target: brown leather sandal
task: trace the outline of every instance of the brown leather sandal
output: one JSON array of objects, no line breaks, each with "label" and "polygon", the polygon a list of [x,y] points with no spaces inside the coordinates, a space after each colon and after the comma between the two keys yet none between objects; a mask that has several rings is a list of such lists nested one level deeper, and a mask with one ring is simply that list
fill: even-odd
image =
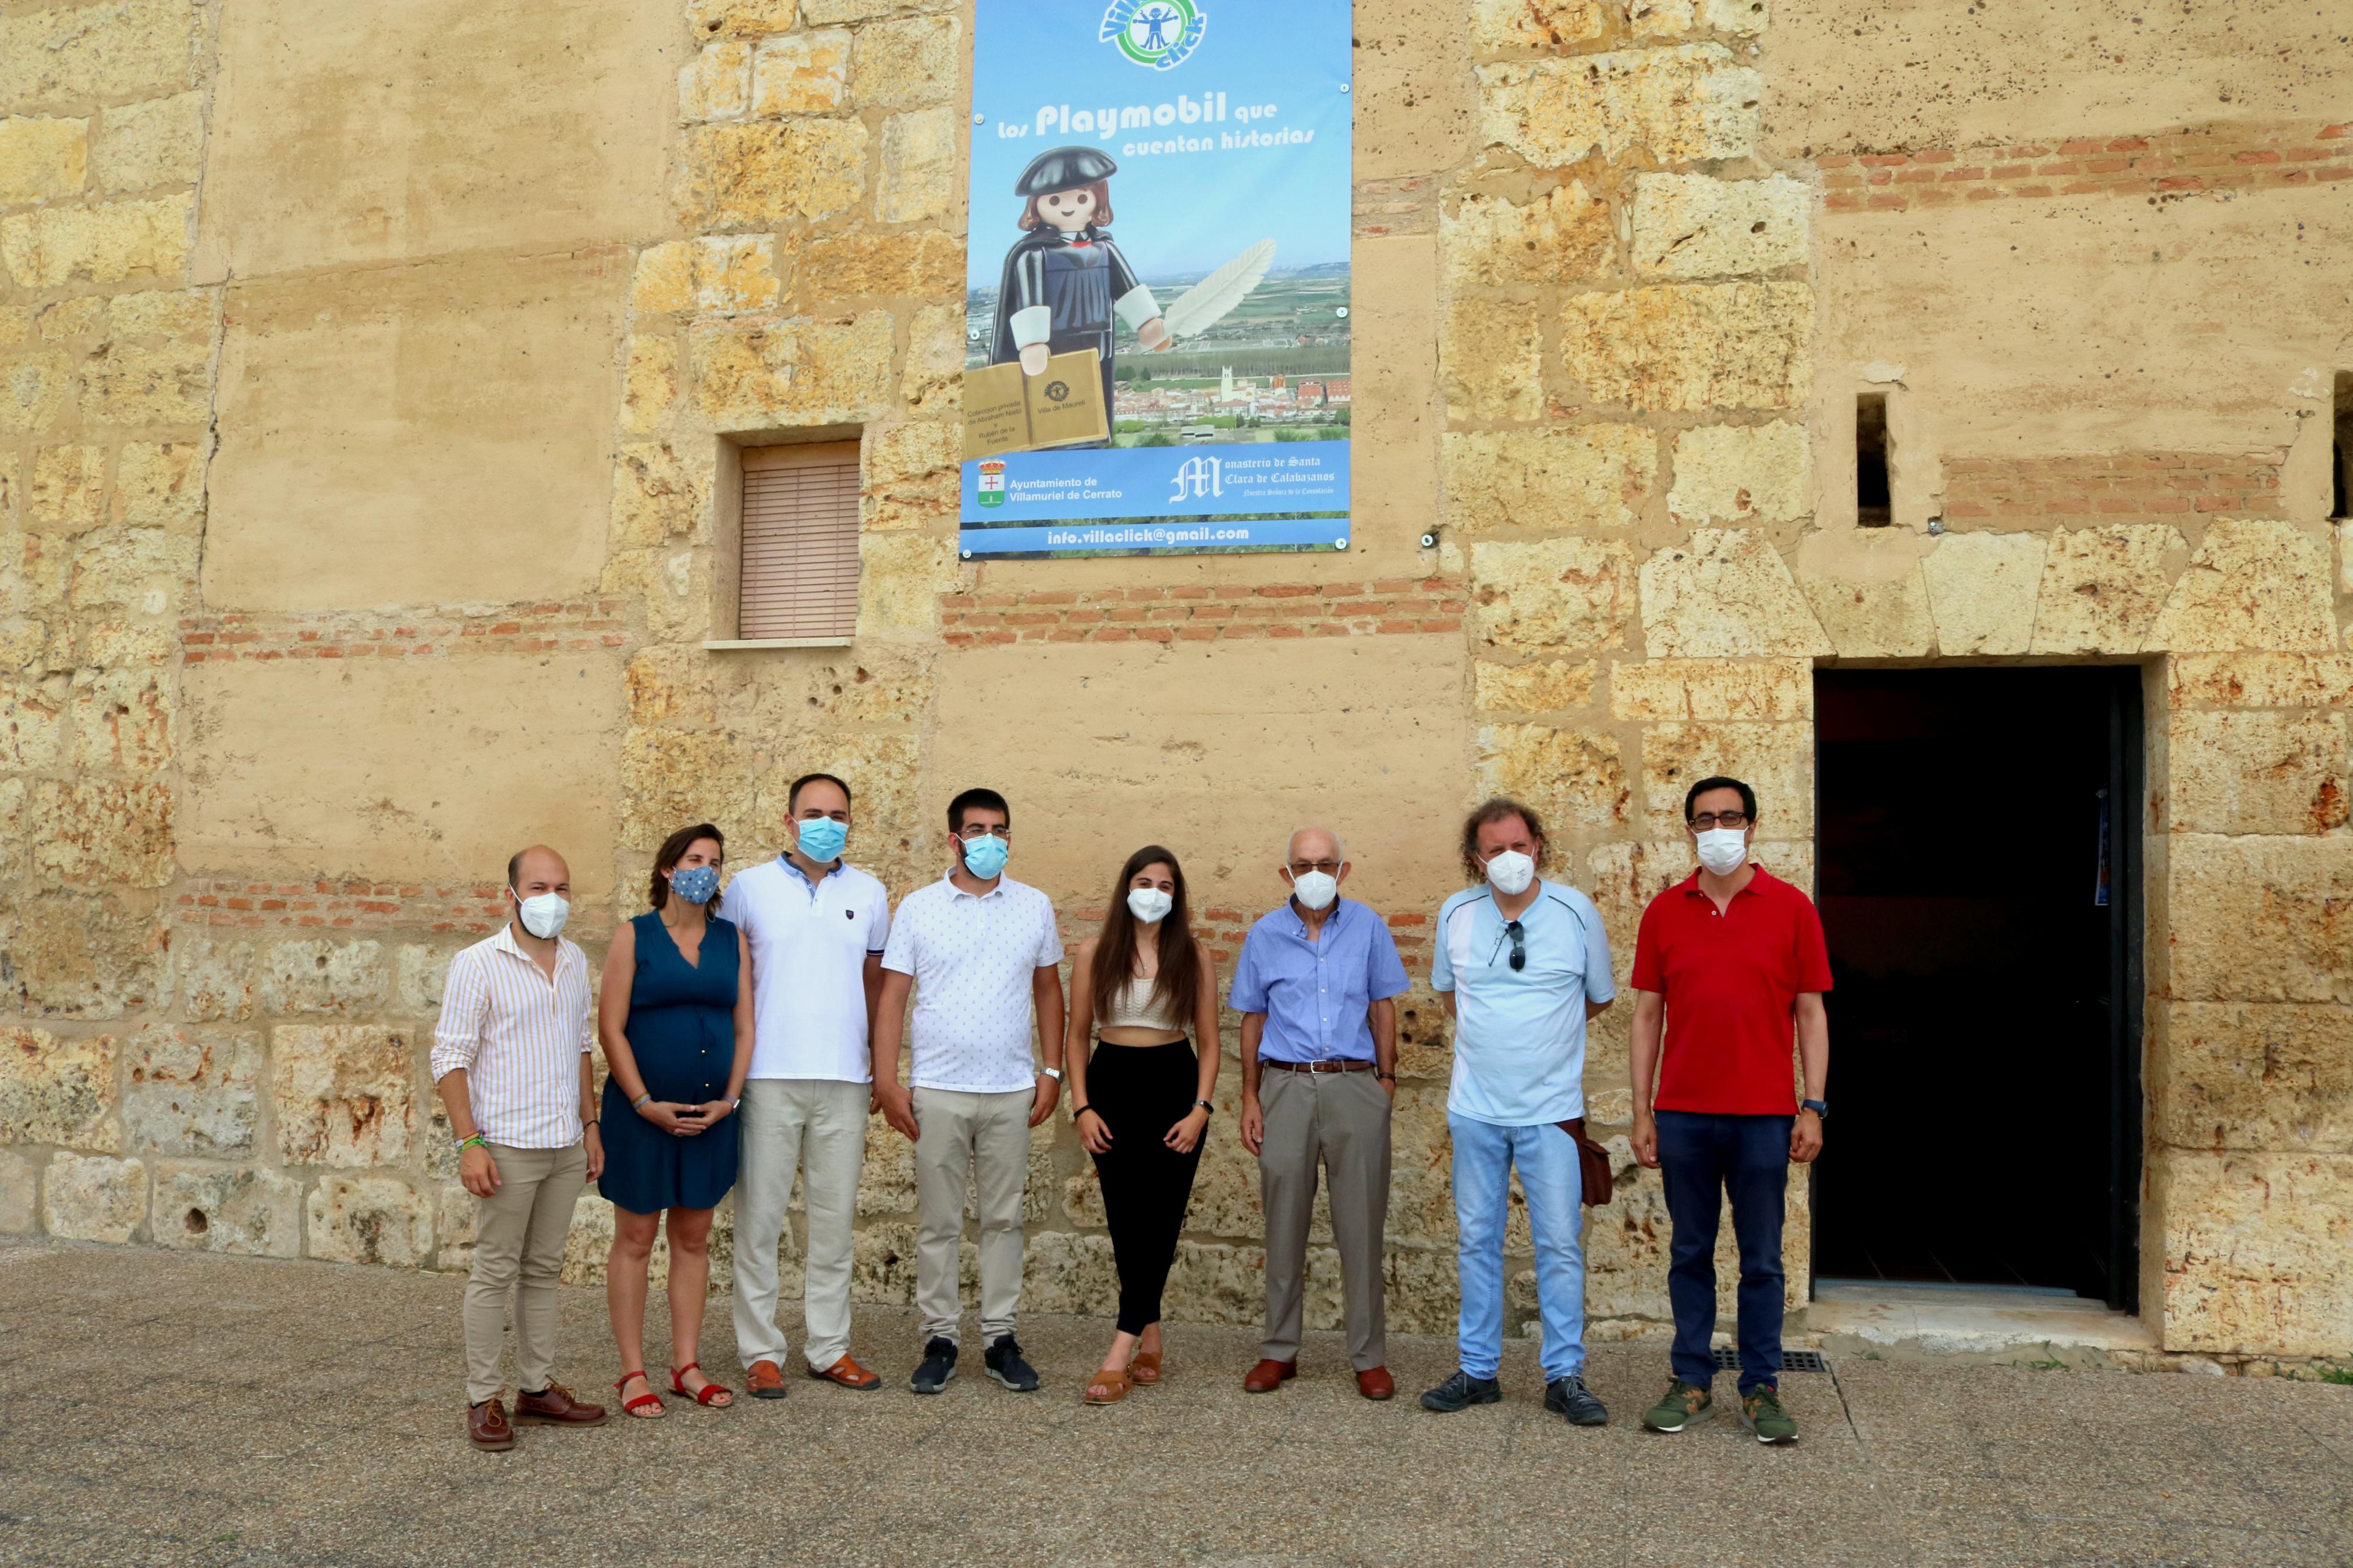
[{"label": "brown leather sandal", "polygon": [[626,1373],[614,1384],[617,1392],[624,1390],[628,1382],[639,1379],[646,1380],[649,1392],[634,1398],[625,1398],[623,1404],[625,1414],[639,1419],[657,1419],[666,1415],[666,1407],[659,1394],[653,1392],[649,1377],[641,1370]]},{"label": "brown leather sandal", "polygon": [[1163,1352],[1138,1352],[1133,1356],[1128,1369],[1132,1381],[1138,1385],[1155,1385],[1163,1380],[1162,1367]]},{"label": "brown leather sandal", "polygon": [[1115,1404],[1124,1399],[1133,1387],[1134,1381],[1128,1371],[1098,1370],[1087,1385],[1082,1402],[1088,1405],[1104,1405]]}]

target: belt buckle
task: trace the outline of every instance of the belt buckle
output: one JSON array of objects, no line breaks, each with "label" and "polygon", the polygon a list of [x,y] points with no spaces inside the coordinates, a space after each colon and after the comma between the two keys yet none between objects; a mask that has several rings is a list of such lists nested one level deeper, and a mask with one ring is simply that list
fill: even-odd
[{"label": "belt buckle", "polygon": [[1311,1073],[1324,1074],[1343,1070],[1336,1058],[1317,1058],[1312,1060],[1307,1064]]}]

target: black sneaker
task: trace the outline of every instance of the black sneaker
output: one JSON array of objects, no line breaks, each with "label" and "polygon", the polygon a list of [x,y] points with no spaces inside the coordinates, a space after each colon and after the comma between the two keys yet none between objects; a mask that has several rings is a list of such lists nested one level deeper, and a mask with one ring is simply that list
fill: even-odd
[{"label": "black sneaker", "polygon": [[1040,1386],[1040,1377],[1022,1356],[1021,1350],[1013,1334],[1001,1335],[986,1349],[984,1358],[987,1375],[1014,1393],[1036,1392]]},{"label": "black sneaker", "polygon": [[1445,1382],[1422,1394],[1419,1401],[1421,1407],[1433,1412],[1453,1413],[1471,1406],[1500,1403],[1503,1397],[1498,1380],[1493,1379],[1476,1379],[1459,1370]]},{"label": "black sneaker", "polygon": [[1605,1405],[1588,1387],[1581,1376],[1571,1374],[1547,1383],[1544,1405],[1547,1411],[1563,1415],[1570,1425],[1581,1426],[1600,1426],[1607,1424],[1608,1413]]},{"label": "black sneaker", "polygon": [[917,1394],[936,1394],[955,1377],[958,1349],[955,1343],[944,1337],[934,1337],[925,1345],[924,1359],[910,1379],[910,1387]]}]

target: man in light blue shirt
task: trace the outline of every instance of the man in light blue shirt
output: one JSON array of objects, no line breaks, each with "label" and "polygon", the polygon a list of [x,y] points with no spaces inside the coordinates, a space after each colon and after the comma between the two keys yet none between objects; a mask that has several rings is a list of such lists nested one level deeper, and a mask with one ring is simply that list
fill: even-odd
[{"label": "man in light blue shirt", "polygon": [[1607,1408],[1584,1384],[1584,1297],[1578,1146],[1565,1122],[1580,1121],[1587,1022],[1615,999],[1612,963],[1599,911],[1583,892],[1536,876],[1546,852],[1540,824],[1529,807],[1495,797],[1475,810],[1464,826],[1464,868],[1481,883],[1447,900],[1438,920],[1432,984],[1456,1024],[1455,1062],[1448,1108],[1458,1226],[1460,1370],[1420,1399],[1424,1409],[1446,1413],[1498,1401],[1504,1281],[1503,1252],[1513,1166],[1518,1167],[1535,1244],[1546,1407],[1580,1426],[1606,1424]]},{"label": "man in light blue shirt", "polygon": [[1341,840],[1326,829],[1309,826],[1291,835],[1279,872],[1293,896],[1253,925],[1238,960],[1229,1004],[1242,1016],[1240,1133],[1245,1148],[1260,1159],[1265,1228],[1266,1330],[1260,1360],[1244,1378],[1245,1392],[1270,1393],[1295,1375],[1303,1311],[1307,1238],[1320,1165],[1327,1177],[1334,1238],[1340,1258],[1349,1352],[1361,1395],[1378,1401],[1393,1396],[1395,1383],[1385,1366],[1384,1241],[1391,1169],[1390,1115],[1396,1083],[1397,1030],[1394,1001],[1410,984],[1385,921],[1366,905],[1337,896],[1351,869]]}]

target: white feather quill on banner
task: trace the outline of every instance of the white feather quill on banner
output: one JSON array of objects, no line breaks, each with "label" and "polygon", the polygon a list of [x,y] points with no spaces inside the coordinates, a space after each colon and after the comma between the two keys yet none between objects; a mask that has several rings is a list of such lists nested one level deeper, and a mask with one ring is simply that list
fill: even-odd
[{"label": "white feather quill on banner", "polygon": [[1228,315],[1264,279],[1275,253],[1276,242],[1270,237],[1257,242],[1237,257],[1218,268],[1166,309],[1162,319],[1173,339],[1198,335]]}]

